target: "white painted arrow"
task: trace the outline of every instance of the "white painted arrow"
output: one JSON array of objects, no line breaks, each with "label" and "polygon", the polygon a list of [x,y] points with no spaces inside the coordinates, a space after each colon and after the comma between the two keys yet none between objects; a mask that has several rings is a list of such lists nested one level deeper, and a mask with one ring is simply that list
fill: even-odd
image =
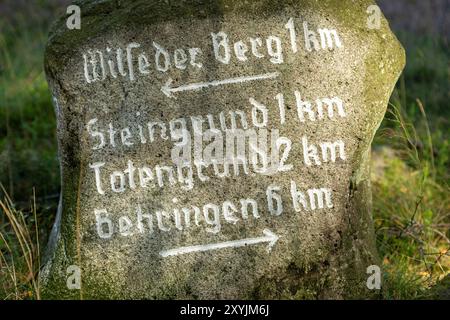
[{"label": "white painted arrow", "polygon": [[176,87],[172,87],[173,80],[170,77],[167,82],[162,86],[161,91],[168,97],[174,97],[173,93],[185,91],[199,90],[205,88],[223,85],[233,84],[240,83],[248,82],[258,80],[273,79],[279,76],[279,72],[275,72],[271,73],[249,76],[245,76],[221,80],[217,80],[208,82],[201,82],[184,85]]},{"label": "white painted arrow", "polygon": [[278,241],[279,237],[268,229],[264,229],[263,232],[264,236],[256,238],[250,238],[239,240],[229,241],[220,243],[200,245],[182,247],[163,251],[162,250],[159,254],[163,257],[173,256],[195,252],[202,252],[206,251],[222,249],[227,248],[232,248],[268,242],[267,250],[269,253],[274,244]]}]

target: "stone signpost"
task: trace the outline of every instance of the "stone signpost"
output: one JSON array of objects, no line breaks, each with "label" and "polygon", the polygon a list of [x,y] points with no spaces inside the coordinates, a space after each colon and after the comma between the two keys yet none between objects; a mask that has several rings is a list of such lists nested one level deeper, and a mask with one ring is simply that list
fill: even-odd
[{"label": "stone signpost", "polygon": [[367,287],[368,267],[378,264],[371,214],[371,199],[369,175],[371,142],[384,115],[391,92],[404,64],[404,52],[382,15],[378,28],[368,27],[369,14],[373,1],[363,0],[231,1],[86,0],[75,2],[81,9],[81,29],[69,30],[64,16],[54,26],[47,45],[45,66],[56,109],[62,180],[62,194],[56,222],[50,240],[47,260],[40,271],[44,298],[89,299],[93,298],[204,299],[279,299],[376,297],[380,293]]}]

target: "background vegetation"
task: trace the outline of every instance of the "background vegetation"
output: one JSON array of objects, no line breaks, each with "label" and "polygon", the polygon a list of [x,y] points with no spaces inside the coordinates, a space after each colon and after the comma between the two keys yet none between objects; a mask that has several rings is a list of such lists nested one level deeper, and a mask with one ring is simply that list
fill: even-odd
[{"label": "background vegetation", "polygon": [[[433,33],[417,33],[401,25],[396,32],[407,51],[407,66],[392,97],[388,112],[374,142],[372,175],[374,215],[379,252],[383,259],[383,298],[391,299],[449,298],[450,249],[449,150],[450,52],[448,35],[438,26]],[[0,193],[0,299],[39,299],[37,275],[41,250],[45,245],[55,215],[59,191],[59,172],[57,154],[55,117],[43,70],[43,51],[50,22],[58,12],[64,10],[66,1],[36,1],[33,5],[17,0],[0,3],[0,68],[0,182],[2,186]]]}]

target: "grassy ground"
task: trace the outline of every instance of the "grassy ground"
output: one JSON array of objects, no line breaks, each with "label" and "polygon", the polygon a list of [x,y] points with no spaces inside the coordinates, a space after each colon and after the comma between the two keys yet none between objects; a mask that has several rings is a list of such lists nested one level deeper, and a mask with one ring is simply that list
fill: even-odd
[{"label": "grassy ground", "polygon": [[447,107],[450,96],[450,67],[449,63],[450,51],[449,44],[445,40],[408,34],[399,33],[398,37],[407,49],[407,66],[392,96],[388,111],[374,142],[373,153],[373,169],[372,174],[374,215],[379,252],[383,258],[383,265],[385,272],[385,299],[404,299],[442,297],[450,292],[450,237],[449,158],[450,112]]},{"label": "grassy ground", "polygon": [[[450,249],[449,152],[449,65],[450,50],[448,43],[439,39],[407,34],[398,34],[400,39],[407,49],[408,65],[392,97],[388,112],[374,143],[372,180],[374,215],[379,252],[383,259],[384,278],[383,291],[385,299],[399,299],[435,297],[439,294],[435,288],[450,288],[442,279],[450,273]],[[28,17],[11,23],[0,22],[0,127],[0,181],[4,189],[0,194],[0,299],[39,299],[39,286],[37,279],[39,260],[55,215],[59,188],[59,171],[57,157],[54,114],[50,96],[42,69],[43,51],[48,25]]]},{"label": "grassy ground", "polygon": [[36,297],[37,286],[34,282],[38,270],[40,252],[39,245],[44,246],[55,215],[59,188],[59,172],[57,155],[55,118],[51,101],[43,70],[43,52],[48,26],[37,17],[17,16],[13,22],[0,19],[0,181],[1,185],[0,196],[0,298],[18,299]]}]

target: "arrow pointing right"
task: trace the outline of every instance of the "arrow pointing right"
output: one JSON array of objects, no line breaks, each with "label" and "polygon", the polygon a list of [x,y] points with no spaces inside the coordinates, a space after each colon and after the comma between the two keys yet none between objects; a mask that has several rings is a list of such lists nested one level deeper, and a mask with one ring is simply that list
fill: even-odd
[{"label": "arrow pointing right", "polygon": [[244,239],[212,244],[199,245],[182,247],[163,251],[162,250],[159,254],[163,257],[173,256],[195,252],[201,252],[220,249],[236,247],[240,247],[257,244],[264,243],[268,243],[267,252],[270,252],[272,248],[275,244],[278,241],[279,237],[268,229],[264,229],[263,232],[264,236],[256,238],[248,238]]}]

